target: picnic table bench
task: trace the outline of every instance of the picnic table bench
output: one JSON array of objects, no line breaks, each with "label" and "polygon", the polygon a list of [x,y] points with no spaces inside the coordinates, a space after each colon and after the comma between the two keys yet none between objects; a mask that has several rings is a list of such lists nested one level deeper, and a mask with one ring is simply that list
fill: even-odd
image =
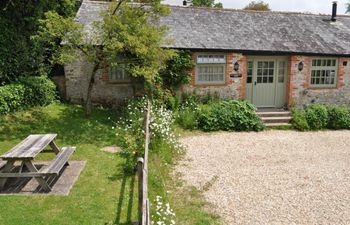
[{"label": "picnic table bench", "polygon": [[[0,190],[4,187],[7,179],[13,177],[34,177],[39,183],[42,188],[46,191],[50,191],[51,189],[49,185],[45,180],[46,177],[51,176],[55,176],[59,175],[65,165],[68,164],[68,160],[75,150],[75,147],[64,147],[60,149],[55,143],[54,140],[58,134],[37,134],[35,135],[30,135],[25,139],[6,153],[0,156],[0,158],[4,161],[0,161]],[[50,151],[54,152],[56,156],[50,163],[49,165],[43,167],[38,170],[34,163],[34,158],[40,153],[44,151],[47,146],[51,147]],[[21,161],[21,168],[19,172],[13,172],[12,170],[16,161]],[[22,172],[22,166],[26,166],[29,172]]]}]

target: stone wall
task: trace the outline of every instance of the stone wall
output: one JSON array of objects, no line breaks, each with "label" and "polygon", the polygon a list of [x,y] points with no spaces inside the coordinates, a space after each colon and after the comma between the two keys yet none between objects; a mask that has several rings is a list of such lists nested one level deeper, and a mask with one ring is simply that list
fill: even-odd
[{"label": "stone wall", "polygon": [[[314,103],[342,104],[350,105],[350,58],[338,58],[338,79],[336,87],[332,88],[318,88],[310,87],[310,74],[311,58],[306,56],[291,56],[290,59],[289,82],[288,89],[288,105],[302,107],[309,104]],[[299,62],[304,62],[304,69],[301,71],[298,70],[298,66]],[[346,61],[347,65],[342,64]]]},{"label": "stone wall", "polygon": [[[190,84],[184,86],[183,91],[187,93],[195,93],[201,96],[204,96],[209,94],[218,96],[225,99],[245,99],[246,81],[246,65],[247,61],[246,57],[241,54],[237,53],[225,53],[226,57],[226,75],[225,84],[219,85],[199,85],[195,83],[195,75],[196,71],[194,67],[191,71],[192,78]],[[240,66],[238,72],[234,72],[233,65],[237,60]],[[242,78],[231,78],[230,75],[234,73],[242,74]],[[197,53],[193,53],[192,56],[195,63],[197,54]]]},{"label": "stone wall", "polygon": [[66,100],[66,81],[65,76],[61,75],[62,76],[55,76],[51,77],[51,80],[55,83],[57,87],[59,92],[59,96],[61,100]]},{"label": "stone wall", "polygon": [[[107,104],[112,105],[117,105],[134,95],[133,86],[129,83],[112,83],[108,81],[108,67],[104,65],[104,68],[99,69],[95,77],[95,82],[93,87],[92,96],[92,101],[95,103]],[[82,56],[80,59],[74,62],[64,65],[66,81],[66,96],[69,101],[80,104],[84,102],[86,95],[88,84],[88,78],[91,73],[92,69],[92,65],[87,62]]]},{"label": "stone wall", "polygon": [[[318,88],[310,87],[310,75],[311,57],[294,55],[289,57],[288,83],[287,88],[288,105],[301,107],[308,104],[313,103],[347,104],[350,105],[350,58],[338,58],[338,79],[337,86],[333,88]],[[182,92],[195,93],[202,96],[209,94],[218,96],[225,99],[246,99],[246,80],[247,58],[241,53],[230,53],[224,53],[226,56],[226,75],[225,84],[219,85],[199,85],[195,83],[195,66],[191,71],[192,79],[190,84],[183,86]],[[113,83],[109,81],[108,68],[106,66],[98,71],[95,80],[92,96],[93,102],[107,104],[116,105],[135,95],[132,83]],[[66,94],[67,100],[76,103],[82,103],[85,98],[88,82],[88,76],[92,70],[92,65],[86,62],[86,60],[80,59],[75,62],[65,65],[66,89]],[[239,64],[239,71],[235,72],[232,65],[237,61]],[[239,73],[243,77],[235,78],[231,78],[229,74]],[[305,63],[302,71],[298,71],[298,64],[301,62]],[[192,56],[195,61],[197,53],[193,53]],[[345,66],[344,62],[348,63]]]}]

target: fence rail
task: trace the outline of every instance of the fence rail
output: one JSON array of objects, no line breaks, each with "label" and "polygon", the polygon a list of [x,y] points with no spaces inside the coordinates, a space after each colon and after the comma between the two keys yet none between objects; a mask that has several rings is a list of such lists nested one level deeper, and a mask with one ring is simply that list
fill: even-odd
[{"label": "fence rail", "polygon": [[150,225],[150,205],[148,197],[148,157],[150,138],[150,118],[151,104],[150,100],[147,100],[147,110],[145,111],[144,124],[145,136],[144,153],[143,157],[138,158],[137,165],[138,187],[138,225]]}]

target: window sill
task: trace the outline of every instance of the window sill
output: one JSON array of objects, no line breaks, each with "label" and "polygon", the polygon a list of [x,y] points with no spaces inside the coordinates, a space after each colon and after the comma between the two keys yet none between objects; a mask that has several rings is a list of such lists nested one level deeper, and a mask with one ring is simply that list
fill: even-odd
[{"label": "window sill", "polygon": [[204,87],[213,86],[218,87],[223,86],[227,86],[227,84],[225,83],[219,83],[215,84],[209,83],[199,83],[201,84],[195,83],[194,86],[199,87]]},{"label": "window sill", "polygon": [[132,82],[130,81],[108,81],[108,84],[132,84]]},{"label": "window sill", "polygon": [[310,86],[309,88],[308,86],[308,90],[323,90],[327,89],[334,90],[332,89],[337,89],[339,88],[335,86],[333,87],[314,87]]}]

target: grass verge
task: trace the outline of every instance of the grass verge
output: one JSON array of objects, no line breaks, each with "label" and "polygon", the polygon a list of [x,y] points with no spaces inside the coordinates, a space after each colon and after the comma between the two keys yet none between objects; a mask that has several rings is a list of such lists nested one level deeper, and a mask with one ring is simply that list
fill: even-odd
[{"label": "grass verge", "polygon": [[[95,109],[90,119],[86,119],[82,108],[78,106],[59,104],[53,104],[46,107],[40,107],[0,117],[0,154],[4,153],[14,146],[29,134],[42,133],[57,133],[57,145],[62,146],[76,146],[77,148],[71,159],[88,161],[79,178],[72,189],[69,196],[0,196],[0,224],[6,225],[19,224],[24,225],[57,224],[61,225],[68,224],[129,224],[137,218],[137,180],[133,175],[124,173],[122,167],[124,159],[118,155],[99,151],[102,147],[115,144],[115,132],[111,129],[112,125],[108,118],[115,115],[111,110]],[[45,154],[38,159],[52,157]]]}]

